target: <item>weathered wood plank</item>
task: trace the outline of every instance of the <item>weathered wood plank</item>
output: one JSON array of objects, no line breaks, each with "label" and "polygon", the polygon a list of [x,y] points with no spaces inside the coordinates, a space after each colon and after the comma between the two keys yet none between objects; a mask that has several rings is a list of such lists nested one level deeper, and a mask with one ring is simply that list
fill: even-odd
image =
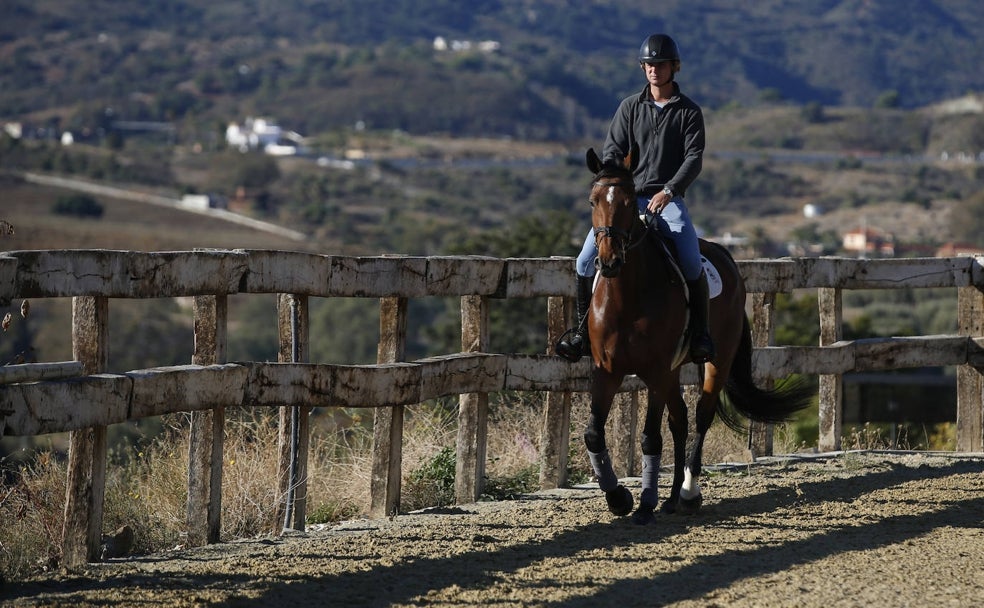
[{"label": "weathered wood plank", "polygon": [[952,335],[936,335],[934,336],[921,336],[865,339],[855,341],[855,362],[851,371],[902,369],[920,367],[962,365],[967,361],[969,342],[968,336]]},{"label": "weathered wood plank", "polygon": [[850,371],[854,366],[855,344],[851,341],[843,341],[824,347],[776,346],[753,349],[752,364],[757,376],[772,378],[783,378],[792,373],[815,374],[835,374]]},{"label": "weathered wood plank", "polygon": [[38,250],[8,252],[19,260],[17,275],[17,297],[32,298],[82,296],[87,295],[118,298],[149,298],[238,293],[241,280],[246,272],[246,257],[241,253],[226,250],[183,252],[140,252],[105,250]]},{"label": "weathered wood plank", "polygon": [[[207,408],[210,403],[228,407],[242,405],[264,407],[293,403],[306,406],[385,407],[467,392],[486,392],[495,390],[544,391],[587,391],[590,386],[590,361],[586,358],[575,364],[551,355],[502,355],[483,353],[462,353],[405,363],[356,366],[351,365],[256,363],[198,366],[194,365],[135,370],[124,375],[93,375],[74,379],[0,385],[0,403],[9,410],[8,431],[12,436],[62,432],[97,424],[113,424],[134,418]],[[973,340],[965,336],[951,335],[841,341],[826,347],[769,347],[753,349],[753,365],[769,377],[783,378],[791,373],[832,374],[853,371],[964,364],[972,352],[978,363],[984,355],[984,339]],[[681,378],[686,385],[696,381],[696,369],[689,364],[682,369]],[[644,388],[635,376],[626,377],[621,392]],[[67,403],[62,410],[52,410],[50,403]]]},{"label": "weathered wood plank", "polygon": [[328,406],[335,405],[333,396],[335,377],[333,367],[302,363],[248,363],[249,379],[243,404],[249,406],[278,407],[288,404],[308,406]]},{"label": "weathered wood plank", "polygon": [[1,388],[6,408],[10,410],[6,422],[6,434],[13,436],[31,436],[55,433],[79,431],[93,427],[102,427],[127,421],[132,381],[124,375],[97,374],[75,379],[8,385]]},{"label": "weathered wood plank", "polygon": [[433,296],[459,296],[468,294],[492,296],[496,293],[504,279],[506,260],[481,256],[444,256],[427,258],[427,274],[426,281],[428,293]]},{"label": "weathered wood plank", "polygon": [[0,385],[22,382],[30,382],[61,379],[81,376],[84,372],[84,367],[81,361],[65,361],[63,362],[16,364],[0,366]]},{"label": "weathered wood plank", "polygon": [[184,411],[198,411],[218,407],[232,407],[242,405],[249,376],[247,367],[231,364],[220,364],[204,366],[191,364],[180,366],[153,368],[128,372],[123,376],[131,381],[130,406],[126,419],[132,420]]},{"label": "weathered wood plank", "polygon": [[[843,289],[897,289],[902,285],[910,288],[961,287],[971,283],[972,262],[970,258],[912,258],[882,259],[875,263],[870,260],[837,258],[803,258],[802,262],[809,269],[806,275],[807,283],[804,287],[835,287]],[[823,270],[827,264],[833,265],[830,270]]]},{"label": "weathered wood plank", "polygon": [[506,281],[500,297],[515,298],[543,297],[561,295],[573,295],[574,287],[574,282],[572,278],[574,263],[571,258],[508,258],[506,268]]},{"label": "weathered wood plank", "polygon": [[333,375],[332,388],[329,404],[322,401],[322,405],[329,405],[345,407],[388,407],[394,405],[409,405],[419,402],[421,369],[419,365],[411,363],[395,363],[370,366],[350,366],[338,365],[330,366]]},{"label": "weathered wood plank", "polygon": [[329,287],[332,268],[332,256],[298,252],[263,250],[246,250],[248,270],[243,291],[250,293],[268,293],[316,296],[329,296]]},{"label": "weathered wood plank", "polygon": [[507,357],[503,355],[480,353],[458,353],[450,355],[421,359],[413,362],[421,366],[421,384],[420,399],[425,400],[451,395],[473,392],[495,392],[503,390],[506,377]]},{"label": "weathered wood plank", "polygon": [[[571,296],[573,292],[573,258],[422,258],[407,256],[352,257],[260,250],[198,250],[190,252],[143,252],[100,250],[24,250],[5,252],[0,260],[0,303],[19,297],[59,297],[81,295],[116,297],[162,297],[250,292],[291,293],[322,296],[419,297],[426,295],[488,295],[495,284],[495,297]],[[939,287],[960,287],[980,283],[981,261],[970,257],[863,260],[839,257],[738,260],[748,292],[787,292],[801,288],[879,289]],[[493,268],[505,266],[502,277]],[[462,268],[456,268],[455,259],[462,260]]]},{"label": "weathered wood plank", "polygon": [[589,357],[583,357],[579,362],[573,363],[555,355],[509,355],[507,359],[505,385],[506,390],[532,391],[553,390],[572,392],[584,392],[590,389],[591,362]]},{"label": "weathered wood plank", "polygon": [[803,280],[800,266],[792,259],[754,259],[752,260],[736,260],[737,265],[745,283],[746,289],[749,293],[787,293],[801,286]]},{"label": "weathered wood plank", "polygon": [[329,280],[329,295],[355,297],[422,297],[427,295],[427,258],[406,256],[376,257],[346,257],[336,256],[331,258],[332,265]]},{"label": "weathered wood plank", "polygon": [[739,260],[738,265],[749,292],[790,292],[794,289],[809,288],[870,289],[896,289],[902,287],[922,288],[937,287],[960,287],[973,283],[974,262],[972,258],[909,258],[870,260],[839,257],[819,257],[772,260]]},{"label": "weathered wood plank", "polygon": [[249,368],[240,365],[227,364],[211,366],[192,365],[135,370],[122,375],[100,374],[65,380],[56,380],[8,385],[0,388],[0,401],[12,411],[7,420],[7,434],[14,436],[27,436],[74,431],[95,426],[107,426],[145,417],[208,409],[217,405],[228,407],[241,405],[249,378]]}]

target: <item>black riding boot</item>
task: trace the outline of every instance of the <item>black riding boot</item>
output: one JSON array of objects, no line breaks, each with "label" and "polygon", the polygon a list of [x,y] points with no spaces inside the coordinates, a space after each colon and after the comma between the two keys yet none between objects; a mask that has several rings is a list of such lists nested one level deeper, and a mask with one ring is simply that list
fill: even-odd
[{"label": "black riding boot", "polygon": [[593,277],[584,277],[577,274],[576,293],[577,319],[577,326],[569,340],[565,337],[571,333],[566,333],[564,338],[559,341],[555,348],[557,354],[571,361],[577,362],[585,354],[590,354],[590,346],[586,318],[592,295]]},{"label": "black riding boot", "polygon": [[690,342],[689,353],[693,363],[702,363],[713,360],[715,353],[714,346],[709,333],[709,290],[706,275],[703,270],[697,280],[687,282],[690,298],[689,302],[690,314],[689,330],[690,336]]}]

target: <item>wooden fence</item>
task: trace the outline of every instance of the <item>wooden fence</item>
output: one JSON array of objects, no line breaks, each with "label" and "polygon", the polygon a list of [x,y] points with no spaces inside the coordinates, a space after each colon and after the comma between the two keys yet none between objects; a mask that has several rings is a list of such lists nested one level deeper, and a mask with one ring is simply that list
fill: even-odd
[{"label": "wooden fence", "polygon": [[[66,566],[98,559],[105,477],[107,425],[175,412],[192,412],[187,519],[188,543],[198,545],[218,541],[225,408],[266,405],[280,409],[281,514],[286,525],[303,530],[306,497],[307,415],[311,407],[372,407],[376,410],[370,510],[377,517],[398,511],[404,407],[433,398],[459,394],[456,494],[459,503],[478,499],[484,477],[488,393],[505,390],[546,392],[541,445],[541,485],[546,488],[564,485],[569,443],[570,395],[590,387],[590,362],[573,363],[548,354],[529,356],[489,352],[489,301],[496,298],[547,297],[545,353],[571,321],[573,301],[572,258],[504,259],[481,257],[353,257],[257,250],[206,250],[146,253],[98,250],[0,252],[0,305],[21,299],[73,297],[73,361],[0,367],[0,435],[28,436],[71,431],[63,545]],[[840,448],[843,373],[929,366],[958,366],[957,451],[984,451],[984,354],[984,257],[878,260],[819,258],[739,261],[749,291],[755,347],[753,363],[759,382],[796,372],[820,375],[820,450]],[[109,302],[115,298],[152,298],[194,296],[194,353],[190,365],[108,373],[107,354]],[[846,341],[841,340],[841,296],[844,289],[957,288],[958,334]],[[341,296],[379,299],[380,335],[377,365],[327,365],[308,362],[308,298]],[[227,297],[251,293],[278,293],[279,353],[278,363],[227,362]],[[429,296],[461,297],[461,352],[405,363],[408,300]],[[820,345],[814,347],[772,346],[774,295],[797,289],[819,290]],[[637,407],[629,407],[613,421],[635,434]],[[755,428],[757,453],[769,453],[768,433]],[[622,390],[634,400],[641,387],[637,379],[627,378]],[[695,382],[694,366],[686,366],[684,381]]]}]

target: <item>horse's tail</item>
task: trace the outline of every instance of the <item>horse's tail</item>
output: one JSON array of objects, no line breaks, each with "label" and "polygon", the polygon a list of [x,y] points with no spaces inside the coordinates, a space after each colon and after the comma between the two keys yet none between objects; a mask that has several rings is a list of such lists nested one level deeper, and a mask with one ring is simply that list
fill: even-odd
[{"label": "horse's tail", "polygon": [[756,386],[752,374],[752,344],[750,327],[747,315],[743,315],[743,324],[741,340],[726,383],[724,393],[725,399],[719,400],[718,415],[729,427],[741,431],[747,427],[736,414],[740,415],[751,420],[766,423],[780,423],[790,420],[795,413],[809,405],[813,397],[813,389],[803,381],[787,382],[775,389],[763,389]]}]

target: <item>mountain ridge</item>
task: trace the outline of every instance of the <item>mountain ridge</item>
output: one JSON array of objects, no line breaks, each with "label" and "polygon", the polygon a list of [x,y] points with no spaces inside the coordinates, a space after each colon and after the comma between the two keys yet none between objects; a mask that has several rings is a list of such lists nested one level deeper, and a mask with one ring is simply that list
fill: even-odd
[{"label": "mountain ridge", "polygon": [[[739,7],[725,0],[667,0],[656,7],[640,0],[582,4],[561,0],[483,0],[465,5],[447,0],[341,0],[330,4],[312,0],[286,0],[281,3],[178,0],[163,4],[121,5],[104,0],[80,5],[63,0],[12,0],[0,33],[0,120],[42,120],[73,128],[108,128],[114,120],[163,120],[206,133],[229,120],[249,114],[273,114],[312,133],[349,128],[359,120],[373,129],[400,129],[415,134],[441,133],[559,140],[599,135],[621,97],[642,87],[634,57],[640,41],[651,31],[665,31],[677,38],[684,59],[680,80],[686,93],[710,109],[783,100],[793,103],[867,107],[884,103],[912,109],[984,89],[984,47],[973,32],[984,31],[984,17],[973,2],[962,0],[883,0],[767,1]],[[433,40],[439,36],[449,40],[497,40],[497,52],[435,50]]]}]

